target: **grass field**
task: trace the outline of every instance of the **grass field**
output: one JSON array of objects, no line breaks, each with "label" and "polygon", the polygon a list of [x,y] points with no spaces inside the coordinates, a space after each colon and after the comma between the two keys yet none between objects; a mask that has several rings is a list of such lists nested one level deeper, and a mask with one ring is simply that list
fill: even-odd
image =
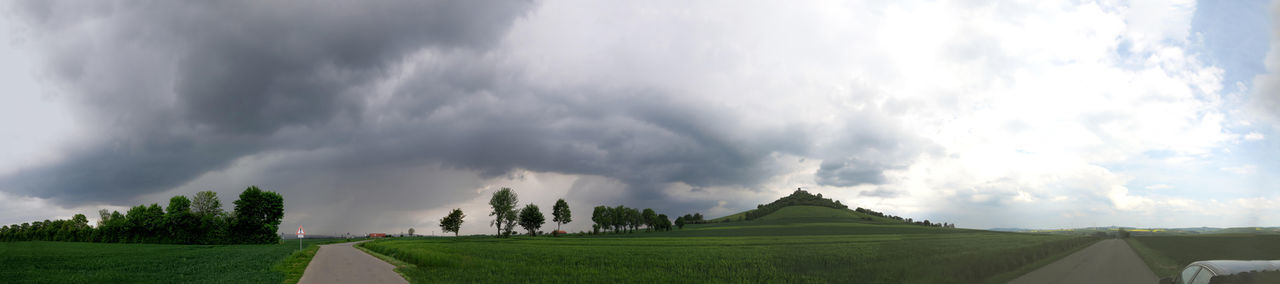
[{"label": "grass field", "polygon": [[1280,235],[1268,234],[1217,234],[1214,235],[1141,236],[1131,238],[1127,241],[1143,258],[1149,267],[1160,277],[1171,277],[1180,269],[1194,261],[1205,260],[1275,260],[1280,259]]},{"label": "grass field", "polygon": [[520,237],[508,239],[481,237],[404,240],[383,240],[361,244],[365,248],[399,259],[414,266],[398,269],[414,282],[571,282],[587,280],[594,282],[870,282],[885,283],[908,282],[978,282],[1001,273],[1018,269],[1039,259],[1084,247],[1098,239],[1074,236],[1003,233],[947,229],[907,225],[876,225],[839,222],[839,218],[819,217],[802,220],[787,218],[769,220],[688,226],[683,231],[576,237]]},{"label": "grass field", "polygon": [[[85,283],[280,283],[287,279],[290,271],[298,270],[296,263],[301,262],[303,269],[314,253],[315,244],[339,241],[334,239],[304,239],[303,244],[311,248],[311,254],[295,254],[298,250],[298,244],[295,240],[273,245],[188,245],[118,244],[63,242],[0,242],[0,282]],[[301,276],[301,271],[296,271],[297,277]]]}]

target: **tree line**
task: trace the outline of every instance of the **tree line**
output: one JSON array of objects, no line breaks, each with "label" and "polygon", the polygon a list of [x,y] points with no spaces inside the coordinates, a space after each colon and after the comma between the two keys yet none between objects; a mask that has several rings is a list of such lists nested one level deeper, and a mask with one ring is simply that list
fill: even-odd
[{"label": "tree line", "polygon": [[86,215],[77,214],[69,220],[48,220],[0,227],[0,241],[63,241],[117,243],[202,244],[265,244],[278,242],[281,238],[276,234],[283,215],[283,197],[277,193],[262,190],[255,186],[250,186],[240,194],[239,199],[234,202],[234,211],[224,212],[216,192],[210,191],[199,192],[191,199],[181,195],[172,197],[164,208],[157,204],[134,206],[122,214],[118,211],[109,212],[105,209],[99,210],[100,220],[95,227],[89,226]]},{"label": "tree line", "polygon": [[646,208],[642,210],[627,207],[620,205],[612,207],[602,205],[594,207],[592,216],[593,226],[593,233],[597,234],[603,231],[611,231],[615,233],[630,232],[634,232],[642,228],[648,231],[668,231],[672,229],[672,223],[668,216],[664,214],[657,214],[652,208]]},{"label": "tree line", "polygon": [[912,224],[926,226],[949,228],[955,228],[955,224],[949,223],[933,223],[928,220],[918,221],[914,220],[911,218],[904,218],[899,216],[889,215],[879,212],[859,207],[854,211],[861,213],[874,216],[896,220]]},{"label": "tree line", "polygon": [[675,223],[676,227],[681,229],[687,224],[700,224],[709,223],[709,221],[705,220],[702,214],[698,213],[694,213],[692,214],[688,214],[676,218]]},{"label": "tree line", "polygon": [[[529,203],[517,210],[518,196],[511,188],[502,188],[493,194],[489,202],[491,209],[489,216],[494,216],[489,225],[495,228],[497,236],[504,237],[513,235],[516,226],[522,227],[529,236],[537,236],[546,219],[539,206]],[[600,233],[605,230],[617,233],[632,232],[642,229],[650,231],[667,231],[674,227],[668,215],[658,213],[650,208],[640,210],[619,205],[614,207],[604,206],[595,207],[592,215],[593,227],[592,233]],[[552,221],[557,225],[554,234],[561,234],[560,225],[572,222],[572,214],[569,206],[564,199],[558,199],[551,209]],[[439,220],[439,225],[444,232],[453,232],[457,236],[466,216],[460,208],[455,208]]]}]

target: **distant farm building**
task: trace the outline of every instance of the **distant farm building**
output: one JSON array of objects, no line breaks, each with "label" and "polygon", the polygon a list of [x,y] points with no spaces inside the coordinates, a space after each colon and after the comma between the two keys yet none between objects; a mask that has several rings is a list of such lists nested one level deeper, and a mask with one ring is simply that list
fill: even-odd
[{"label": "distant farm building", "polygon": [[370,238],[382,238],[386,237],[386,234],[384,233],[372,233],[368,234],[369,239]]}]

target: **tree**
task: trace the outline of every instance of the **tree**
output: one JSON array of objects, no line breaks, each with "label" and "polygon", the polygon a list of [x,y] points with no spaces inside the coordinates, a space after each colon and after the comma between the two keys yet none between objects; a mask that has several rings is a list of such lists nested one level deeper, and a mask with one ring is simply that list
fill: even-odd
[{"label": "tree", "polygon": [[667,215],[663,214],[658,214],[657,217],[657,225],[660,230],[669,231],[671,230],[671,222]]},{"label": "tree", "polygon": [[514,229],[517,224],[518,220],[517,221],[518,213],[514,210],[506,215],[503,221],[504,223],[502,232],[502,236],[509,236],[513,235]]},{"label": "tree", "polygon": [[545,222],[545,216],[540,212],[539,207],[533,204],[528,204],[519,212],[519,224],[532,236],[536,236],[537,231]]},{"label": "tree", "polygon": [[443,232],[454,232],[456,237],[458,233],[465,217],[465,216],[460,208],[455,208],[457,209],[452,210],[449,214],[440,220],[440,226]]},{"label": "tree", "polygon": [[[511,231],[510,225],[514,222],[516,212],[515,207],[518,201],[518,196],[509,188],[504,187],[493,194],[489,203],[491,206],[492,210],[489,216],[495,216],[495,220],[491,222],[491,226],[497,226],[499,236]],[[507,227],[505,231],[503,226]]]},{"label": "tree", "polygon": [[614,229],[615,233],[621,232],[626,229],[628,220],[627,215],[628,208],[621,205],[619,205],[609,210],[609,218]]},{"label": "tree", "polygon": [[675,221],[675,223],[676,227],[682,229],[685,224],[685,219],[682,215],[682,217],[677,217]]},{"label": "tree", "polygon": [[593,232],[598,234],[601,229],[607,230],[608,226],[607,212],[609,208],[605,206],[597,206],[593,208],[591,220],[593,221]]},{"label": "tree", "polygon": [[558,199],[553,208],[553,220],[557,225],[557,231],[560,231],[560,224],[566,224],[572,221],[571,214],[569,206],[564,199]]},{"label": "tree", "polygon": [[249,186],[240,196],[239,200],[235,200],[234,219],[232,223],[231,233],[244,243],[252,243],[265,244],[278,242],[280,237],[276,232],[283,216],[283,197],[277,193],[269,191],[264,191],[255,186]]},{"label": "tree", "polygon": [[648,230],[656,230],[656,226],[659,224],[656,212],[650,208],[645,208],[641,214],[641,217],[645,226],[648,227]]},{"label": "tree", "polygon": [[627,208],[628,225],[630,226],[630,230],[634,232],[642,225],[644,224],[644,220],[640,210],[633,208]]},{"label": "tree", "polygon": [[207,216],[211,215],[216,216],[221,215],[225,212],[222,211],[221,204],[216,192],[210,191],[201,191],[196,194],[190,204],[192,213],[198,216]]},{"label": "tree", "polygon": [[408,231],[409,235],[412,236],[413,236],[415,231],[414,228],[409,228]]},{"label": "tree", "polygon": [[166,210],[164,223],[168,230],[168,236],[169,242],[188,244],[193,243],[197,240],[198,218],[190,212],[191,201],[184,196],[179,195],[171,198]]}]

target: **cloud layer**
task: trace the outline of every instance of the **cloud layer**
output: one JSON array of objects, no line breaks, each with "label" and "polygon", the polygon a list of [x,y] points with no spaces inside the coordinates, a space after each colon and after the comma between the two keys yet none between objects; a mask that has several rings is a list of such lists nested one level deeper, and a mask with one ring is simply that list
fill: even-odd
[{"label": "cloud layer", "polygon": [[[50,76],[58,82],[90,138],[63,144],[63,159],[27,166],[0,179],[0,190],[69,207],[157,202],[166,196],[216,188],[227,196],[252,183],[286,194],[288,222],[324,223],[322,230],[385,230],[409,225],[429,226],[449,208],[463,207],[480,220],[486,193],[511,185],[529,201],[548,203],[564,196],[581,209],[604,203],[658,208],[673,215],[693,212],[733,213],[803,185],[853,204],[976,227],[1042,223],[1066,225],[1132,215],[1131,223],[1164,224],[1157,211],[1180,206],[1193,196],[1139,190],[1134,177],[1113,166],[1161,154],[1170,162],[1213,160],[1226,147],[1265,139],[1231,129],[1234,113],[1223,103],[1222,70],[1199,60],[1189,30],[1195,2],[1075,3],[818,3],[778,6],[768,3],[661,3],[402,1],[345,2],[93,3],[37,1],[19,3],[14,11],[34,30]],[[486,232],[478,220],[463,228],[474,233]],[[1258,77],[1258,89],[1268,89],[1267,77]]]}]

